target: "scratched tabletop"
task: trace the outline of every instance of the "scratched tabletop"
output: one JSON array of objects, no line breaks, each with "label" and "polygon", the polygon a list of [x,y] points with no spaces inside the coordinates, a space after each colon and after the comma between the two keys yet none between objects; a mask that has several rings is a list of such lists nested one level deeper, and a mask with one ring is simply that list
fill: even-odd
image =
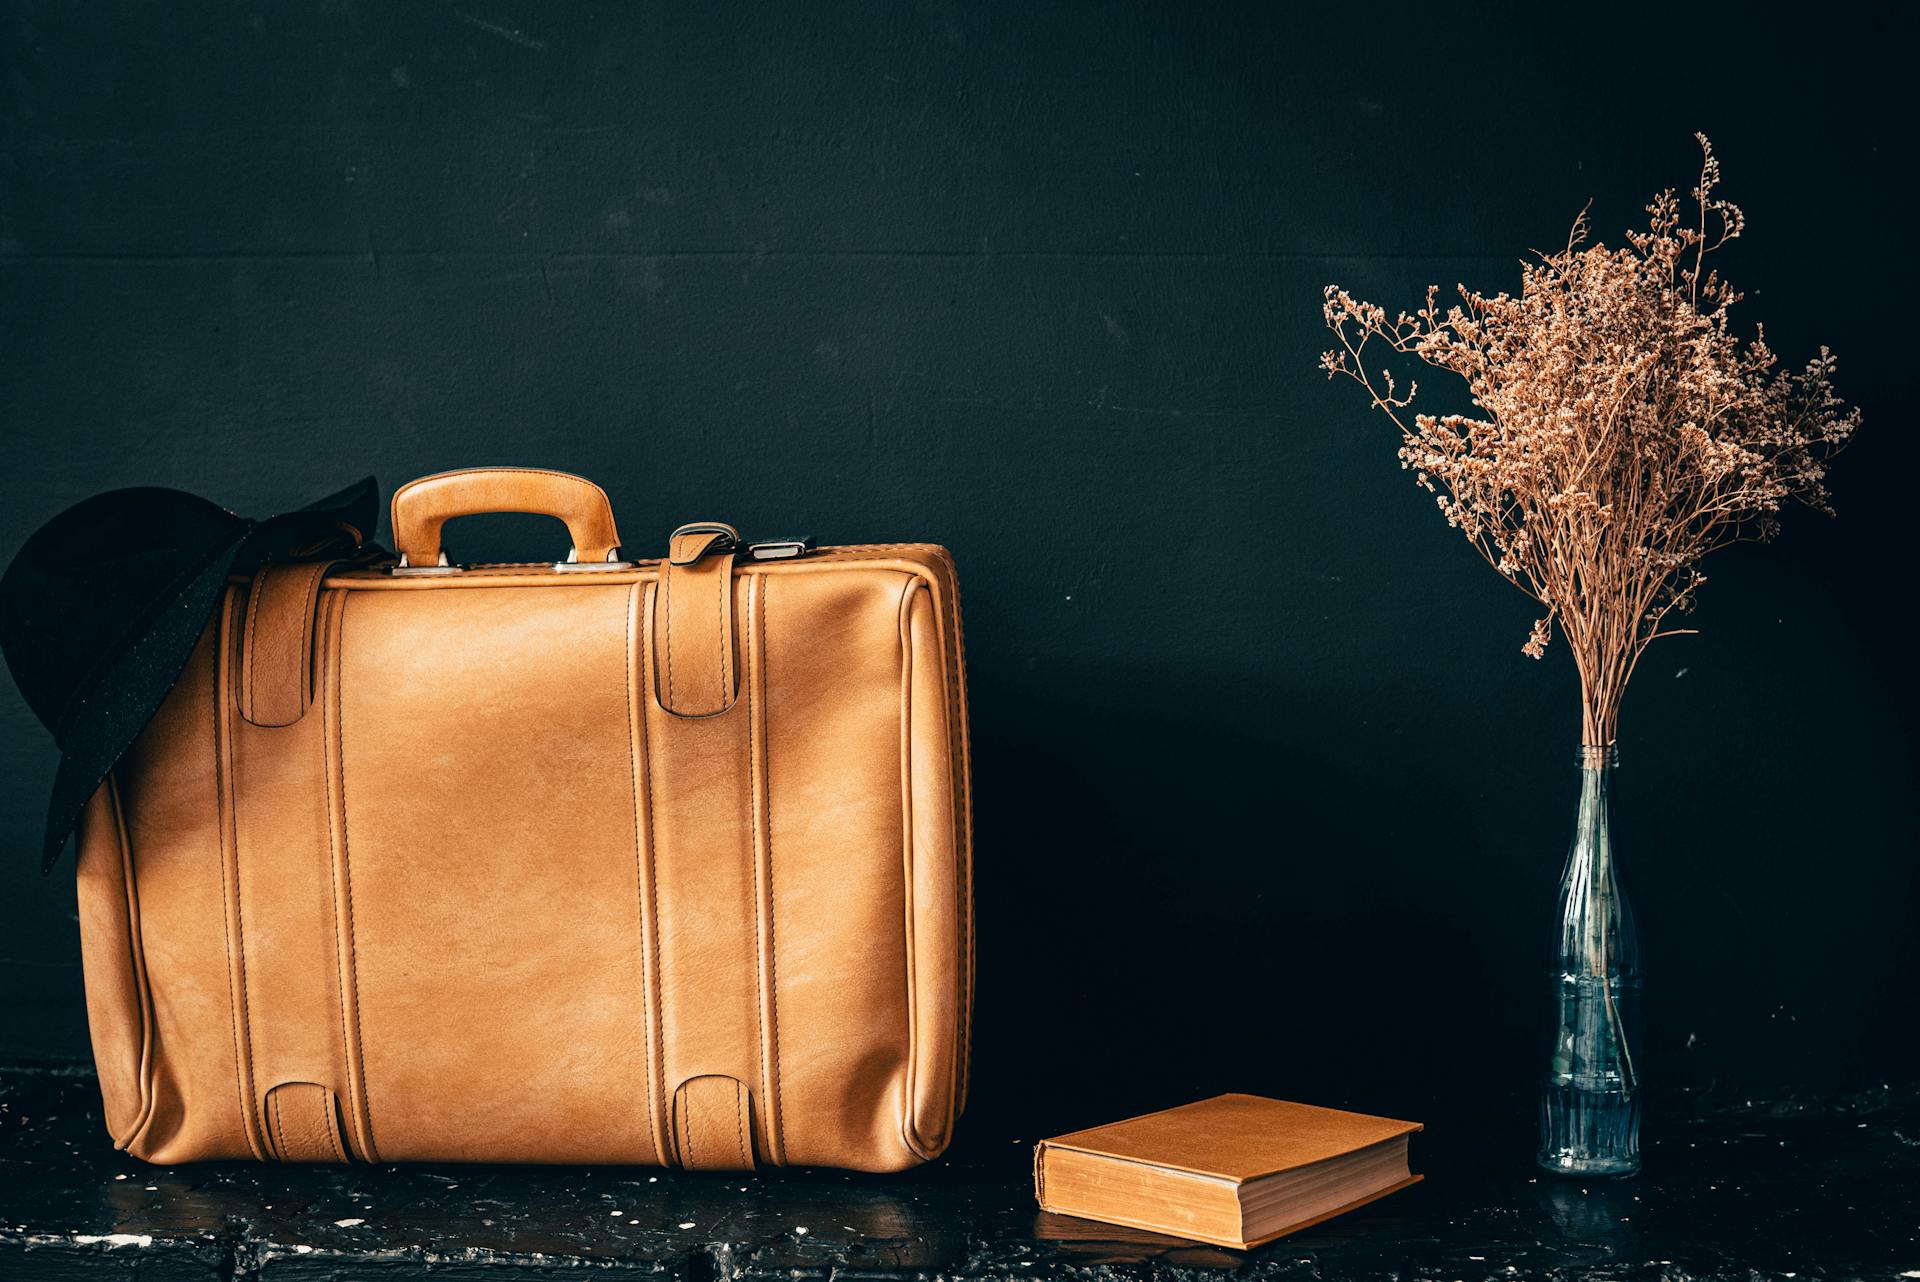
[{"label": "scratched tabletop", "polygon": [[1426,1183],[1248,1254],[1038,1213],[1030,1189],[1031,1137],[994,1136],[972,1126],[946,1160],[898,1177],[795,1170],[750,1177],[619,1168],[149,1166],[112,1149],[104,1135],[93,1077],[77,1070],[0,1069],[0,1279],[89,1278],[272,1280],[654,1276],[709,1282],[725,1279],[1044,1278],[1169,1282],[1205,1275],[1316,1279],[1607,1279],[1920,1278],[1920,1092],[1879,1089],[1844,1098],[1673,1105],[1650,1114],[1645,1173],[1625,1182],[1561,1181],[1528,1169],[1524,1105],[1500,1124],[1419,1136],[1414,1160]]}]

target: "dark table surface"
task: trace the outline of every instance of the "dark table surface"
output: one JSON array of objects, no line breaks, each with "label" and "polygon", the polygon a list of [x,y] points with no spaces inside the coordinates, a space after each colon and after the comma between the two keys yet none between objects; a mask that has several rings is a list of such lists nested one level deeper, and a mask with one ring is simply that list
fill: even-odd
[{"label": "dark table surface", "polygon": [[112,1150],[103,1133],[93,1077],[73,1070],[0,1069],[0,1278],[279,1279],[527,1277],[665,1275],[702,1282],[741,1278],[988,1278],[1183,1279],[1203,1274],[1324,1279],[1920,1278],[1920,1092],[1882,1089],[1843,1099],[1700,1104],[1681,1099],[1651,1116],[1645,1173],[1628,1182],[1564,1182],[1529,1170],[1524,1106],[1473,1127],[1433,1128],[1415,1140],[1415,1165],[1426,1183],[1252,1253],[1233,1252],[1036,1212],[1030,1185],[1031,1138],[968,1133],[946,1160],[902,1177],[794,1170],[749,1178],[632,1169],[431,1167],[330,1169],[221,1164],[171,1168],[152,1167]]}]

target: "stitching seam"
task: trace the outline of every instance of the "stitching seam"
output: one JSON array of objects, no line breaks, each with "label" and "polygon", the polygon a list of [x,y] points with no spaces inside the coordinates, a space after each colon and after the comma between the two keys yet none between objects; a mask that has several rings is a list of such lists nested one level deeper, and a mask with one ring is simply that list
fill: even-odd
[{"label": "stitching seam", "polygon": [[[327,822],[330,852],[333,864],[328,881],[330,901],[334,915],[334,928],[331,941],[336,963],[336,978],[342,1038],[342,1050],[351,1102],[353,1092],[357,1091],[352,1070],[352,1043],[348,1031],[346,1007],[347,982],[344,970],[345,953],[340,944],[341,905],[338,884],[338,872],[340,864],[340,841],[336,823],[334,802],[339,782],[328,745],[336,725],[331,687],[322,702],[323,730],[322,748],[324,769],[328,777],[328,805]],[[329,607],[329,635],[337,622],[337,615],[344,607],[343,601]],[[337,688],[338,681],[332,676],[329,662],[329,683]]]},{"label": "stitching seam", "polygon": [[672,629],[673,617],[671,602],[671,590],[676,575],[670,567],[663,566],[661,571],[662,589],[662,611],[665,617],[665,633],[664,642],[667,658],[667,705],[670,711],[676,707],[673,665],[674,646]]},{"label": "stitching seam", "polygon": [[[765,897],[768,925],[768,967],[770,991],[768,1003],[768,1019],[772,1027],[771,1089],[772,1117],[768,1146],[771,1158],[777,1152],[777,1163],[785,1165],[783,1118],[780,1097],[780,1022],[778,1012],[778,979],[777,914],[775,910],[771,811],[770,762],[767,758],[767,707],[763,698],[759,723],[757,748],[762,767],[762,780],[767,818],[765,829],[766,855],[766,888]],[[750,630],[757,627],[756,668],[748,672],[749,683],[763,678],[766,659],[766,608],[771,584],[756,580],[756,609],[749,621]]]},{"label": "stitching seam", "polygon": [[[634,696],[635,672],[638,662],[633,635],[633,618],[641,607],[637,593],[630,591],[626,602],[625,615],[626,644],[624,649],[625,679],[629,722],[628,733],[630,787],[634,816],[636,899],[636,911],[642,914],[640,948],[642,1023],[650,1027],[646,1034],[651,1052],[650,1023],[648,1013],[646,942],[649,932],[644,917],[645,910],[641,899],[641,817],[639,791],[639,769],[636,719],[641,713]],[[657,1163],[664,1165],[653,1123],[655,1109],[651,1067],[643,1064],[643,1087],[647,1103],[648,1139]]]},{"label": "stitching seam", "polygon": [[122,860],[121,868],[128,923],[128,943],[130,962],[138,994],[141,1025],[141,1047],[139,1065],[140,1108],[123,1141],[117,1140],[116,1147],[129,1151],[142,1136],[155,1111],[154,1057],[156,1033],[150,982],[144,958],[144,944],[141,931],[137,880],[129,831],[121,798],[117,770],[108,773],[106,784]]},{"label": "stitching seam", "polygon": [[907,1032],[906,1086],[901,1119],[903,1143],[917,1156],[924,1158],[931,1156],[917,1129],[920,1039],[918,1026],[919,996],[916,983],[917,969],[914,802],[911,748],[912,739],[913,655],[911,640],[911,603],[923,580],[909,575],[902,587],[897,607],[900,672],[899,713],[899,753],[901,797],[901,815],[904,967],[903,974]]},{"label": "stitching seam", "polygon": [[223,745],[220,762],[223,780],[222,787],[223,886],[226,867],[230,861],[232,876],[231,889],[232,933],[238,960],[237,985],[240,1041],[245,1052],[245,1074],[242,1079],[241,1094],[249,1143],[254,1144],[253,1132],[258,1126],[254,1088],[255,1075],[246,974],[247,969],[241,892],[234,774],[238,768],[233,761],[235,727],[229,702],[222,690],[216,699],[223,732]]},{"label": "stitching seam", "polygon": [[[382,567],[347,567],[334,585],[344,590],[439,590],[507,583],[523,586],[582,587],[577,574],[555,574],[549,561],[475,563],[453,577],[404,580],[393,580]],[[903,559],[889,554],[889,550],[924,553],[940,563],[951,577],[955,565],[950,554],[941,545],[918,543],[851,545],[818,549],[802,559],[750,565],[738,571],[747,574],[782,573],[800,570],[823,570],[853,562]],[[643,558],[632,561],[630,570],[605,573],[594,580],[600,586],[619,586],[661,575],[664,558]],[[869,551],[880,555],[861,555]]]},{"label": "stitching seam", "polygon": [[684,1163],[688,1169],[698,1169],[693,1140],[694,1130],[692,1114],[692,1097],[683,1088],[680,1101],[682,1106],[679,1110]]},{"label": "stitching seam", "polygon": [[[333,662],[337,669],[332,692],[335,770],[339,816],[338,824],[340,868],[347,936],[346,970],[352,993],[352,1037],[345,1048],[350,1084],[357,1079],[358,1121],[363,1124],[363,1142],[368,1160],[379,1161],[373,1130],[370,1100],[365,1081],[364,1051],[357,960],[357,933],[354,920],[350,846],[344,773],[344,736],[343,697],[344,619],[346,604],[344,598],[336,614],[336,633]],[[360,1072],[353,1071],[357,1060]],[[345,1028],[345,1013],[343,1009],[343,1033]]]},{"label": "stitching seam", "polygon": [[[653,824],[656,803],[650,739],[642,759],[646,775],[648,800],[646,834],[646,849],[650,920],[648,934],[651,942],[655,990],[652,995],[653,1034],[651,1071],[654,1075],[656,1095],[651,1097],[665,1099],[662,1012],[664,994],[660,984],[658,895]],[[646,715],[644,706],[653,696],[648,671],[641,671],[642,717]],[[651,593],[649,593],[642,640],[652,640],[646,634],[652,627]]]},{"label": "stitching seam", "polygon": [[223,901],[223,946],[228,968],[230,1026],[235,1066],[236,1099],[240,1109],[243,1136],[256,1160],[265,1160],[255,1133],[257,1122],[249,1096],[247,1073],[250,1041],[243,1053],[241,1024],[244,1019],[244,946],[237,967],[234,944],[238,926],[238,860],[229,875],[229,862],[235,851],[230,799],[231,769],[226,755],[231,751],[230,728],[226,720],[227,691],[222,676],[231,671],[228,660],[234,642],[233,629],[234,595],[230,588],[222,603],[219,644],[212,656],[215,668],[212,695],[217,824],[219,829]]},{"label": "stitching seam", "polygon": [[736,1139],[743,1162],[743,1169],[750,1170],[754,1168],[751,1155],[748,1151],[744,1136],[744,1119],[746,1111],[746,1105],[743,1087],[738,1079],[734,1079],[736,1118]]},{"label": "stitching seam", "polygon": [[297,674],[300,694],[300,713],[304,714],[311,700],[313,650],[314,646],[314,632],[318,625],[315,615],[315,607],[321,584],[333,563],[319,563],[310,568],[302,609],[298,617],[298,623],[302,630]]},{"label": "stitching seam", "polygon": [[249,587],[246,636],[245,644],[246,654],[246,696],[245,705],[247,719],[251,721],[258,712],[255,696],[255,666],[257,626],[265,574],[264,568]]},{"label": "stitching seam", "polygon": [[714,693],[715,703],[724,711],[733,693],[732,686],[731,657],[728,639],[733,590],[732,556],[720,558],[716,596],[716,628],[718,651],[718,687]]},{"label": "stitching seam", "polygon": [[[763,837],[760,822],[762,784],[757,749],[757,718],[765,710],[758,708],[754,697],[752,633],[750,628],[748,638],[746,696],[748,720],[748,759],[750,783],[746,799],[749,811],[750,849],[754,885],[755,967],[756,1001],[755,1006],[758,1061],[757,1066],[765,1089],[765,1060],[768,1049],[765,1014],[766,992],[764,981],[765,957],[762,946],[762,926],[767,910],[761,871],[760,855]],[[755,581],[748,585],[748,617],[751,622],[758,598],[759,588]]]},{"label": "stitching seam", "polygon": [[350,861],[350,837],[347,829],[344,778],[344,733],[342,728],[336,747],[341,760],[340,775],[340,794],[343,868],[350,966],[349,971],[354,994],[353,1009],[354,1045],[360,1052],[354,1057],[361,1060],[361,1108],[366,1124],[366,1142],[370,1157],[377,1161],[377,1149],[374,1143],[370,1101],[364,1083],[364,1040],[358,979],[357,952],[357,929],[354,916]]}]

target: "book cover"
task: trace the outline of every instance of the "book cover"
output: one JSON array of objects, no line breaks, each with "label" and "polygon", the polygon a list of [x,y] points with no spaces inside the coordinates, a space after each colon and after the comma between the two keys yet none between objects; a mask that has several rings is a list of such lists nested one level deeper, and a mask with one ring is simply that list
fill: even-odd
[{"label": "book cover", "polygon": [[1322,1221],[1420,1180],[1406,1168],[1407,1139],[1421,1124],[1249,1095],[1230,1094],[1049,1139],[1035,1147],[1036,1194],[1042,1209],[1244,1249]]}]

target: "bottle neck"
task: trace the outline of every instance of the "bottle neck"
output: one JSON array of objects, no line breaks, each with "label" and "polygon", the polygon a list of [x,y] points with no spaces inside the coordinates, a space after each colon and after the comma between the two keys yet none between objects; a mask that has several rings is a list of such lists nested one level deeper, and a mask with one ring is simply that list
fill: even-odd
[{"label": "bottle neck", "polygon": [[1574,838],[1569,857],[1569,872],[1584,867],[1587,875],[1608,875],[1609,853],[1609,798],[1618,761],[1618,750],[1616,745],[1587,745],[1581,747],[1576,760],[1579,771],[1579,788]]},{"label": "bottle neck", "polygon": [[1583,745],[1577,751],[1576,766],[1583,771],[1596,770],[1611,771],[1619,766],[1619,753],[1617,744]]}]

